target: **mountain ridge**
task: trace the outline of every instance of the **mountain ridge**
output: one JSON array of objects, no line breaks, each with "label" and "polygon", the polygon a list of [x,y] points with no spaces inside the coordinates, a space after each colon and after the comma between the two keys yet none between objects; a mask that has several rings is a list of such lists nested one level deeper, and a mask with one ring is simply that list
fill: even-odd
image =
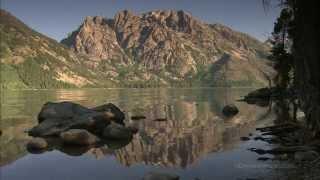
[{"label": "mountain ridge", "polygon": [[[1,44],[1,52],[7,56],[2,58],[1,63],[9,66],[27,87],[43,88],[37,84],[30,84],[17,69],[26,69],[20,67],[21,63],[16,64],[12,61],[18,53],[22,62],[35,62],[34,60],[26,61],[32,54],[36,57],[40,54],[45,56],[40,58],[37,68],[42,71],[47,71],[51,73],[51,80],[62,86],[83,87],[147,87],[170,86],[256,86],[265,85],[267,81],[263,74],[272,75],[272,71],[266,59],[268,52],[268,47],[256,39],[220,24],[208,24],[195,18],[184,11],[162,10],[153,11],[137,15],[130,11],[125,10],[117,13],[113,19],[96,16],[87,16],[81,25],[66,38],[59,43],[31,29],[21,22],[14,26],[9,22],[1,21],[1,36],[8,37],[16,32],[9,31],[13,29],[24,30],[28,38],[25,41],[14,39],[21,42],[17,46],[13,38],[7,38]],[[215,67],[221,58],[226,56],[231,60],[221,66],[224,70]],[[16,50],[22,47],[27,50],[34,43],[37,49],[24,54]],[[1,20],[8,16],[15,21],[15,17],[1,9]],[[60,65],[52,65],[51,61],[57,61]],[[54,85],[46,86],[44,88],[58,88]],[[211,72],[213,68],[220,72]],[[238,66],[244,69],[235,70]],[[2,72],[9,68],[2,68]],[[39,53],[38,49],[45,51]],[[221,73],[226,78],[221,78]]]},{"label": "mountain ridge", "polygon": [[7,89],[34,88],[61,88],[80,87],[93,85],[93,86],[97,85],[99,80],[95,78],[93,73],[83,67],[83,58],[75,54],[66,47],[58,42],[28,27],[28,26],[5,10],[0,10],[0,30],[1,42],[0,46],[1,62],[1,87]]}]

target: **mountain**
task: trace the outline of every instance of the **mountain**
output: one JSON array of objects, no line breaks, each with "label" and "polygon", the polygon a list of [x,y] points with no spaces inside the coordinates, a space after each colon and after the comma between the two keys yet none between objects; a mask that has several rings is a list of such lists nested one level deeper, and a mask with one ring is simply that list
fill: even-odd
[{"label": "mountain", "polygon": [[167,86],[255,86],[266,85],[273,74],[273,70],[266,59],[269,49],[267,45],[243,33],[238,32],[220,24],[209,24],[194,18],[191,14],[184,11],[162,10],[153,11],[138,15],[126,10],[118,13],[111,19],[99,16],[85,18],[84,22],[73,32],[59,43],[31,29],[7,12],[1,10],[1,21],[0,25],[1,41],[1,63],[2,83],[5,88],[16,87],[48,88],[71,87],[144,87]]},{"label": "mountain", "polygon": [[203,86],[212,85],[241,85],[245,86],[266,84],[266,79],[265,75],[271,72],[270,67],[266,66],[266,59],[269,49],[265,44],[243,33],[237,32],[227,27],[220,24],[207,24],[195,18],[190,14],[184,11],[163,10],[153,11],[139,15],[126,10],[118,13],[113,19],[109,19],[99,16],[85,18],[83,24],[67,38],[61,42],[70,47],[77,53],[87,55],[92,61],[91,65],[95,67],[107,67],[113,64],[121,65],[130,75],[125,77],[124,82],[137,81],[147,81],[153,78],[165,84],[178,84],[182,82],[196,84]]},{"label": "mountain", "polygon": [[92,70],[88,69],[84,63],[87,61],[85,57],[81,57],[73,52],[65,46],[33,30],[9,13],[3,10],[0,10],[0,35],[1,39],[0,46],[1,72],[1,87],[10,89],[29,88],[59,88],[97,86],[108,86],[108,80],[101,80],[100,75]]}]

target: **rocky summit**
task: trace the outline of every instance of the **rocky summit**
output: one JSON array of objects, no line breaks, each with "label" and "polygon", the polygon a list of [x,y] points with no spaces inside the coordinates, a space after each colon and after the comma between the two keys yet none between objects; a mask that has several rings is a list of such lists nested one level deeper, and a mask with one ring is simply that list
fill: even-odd
[{"label": "rocky summit", "polygon": [[[1,11],[1,18],[7,16],[19,23],[14,24],[7,21],[1,21],[0,32],[7,38],[1,45],[1,53],[3,50],[5,56],[1,62],[7,66],[0,71],[10,74],[18,74],[17,78],[22,85],[30,87],[50,87],[60,83],[80,87],[126,87],[193,86],[260,86],[268,84],[274,73],[267,58],[269,50],[269,46],[243,33],[235,31],[230,28],[220,24],[209,24],[194,17],[189,13],[184,11],[164,10],[158,10],[140,14],[125,10],[118,13],[112,18],[98,16],[85,18],[82,24],[59,43],[44,36],[32,30],[8,13]],[[25,69],[35,65],[39,70],[50,72],[50,82],[45,81],[42,85],[37,84],[33,77],[27,77],[21,76]],[[22,31],[27,34],[26,41],[19,40],[19,44],[15,43],[13,33],[17,34]],[[35,48],[31,47],[30,41]]]}]

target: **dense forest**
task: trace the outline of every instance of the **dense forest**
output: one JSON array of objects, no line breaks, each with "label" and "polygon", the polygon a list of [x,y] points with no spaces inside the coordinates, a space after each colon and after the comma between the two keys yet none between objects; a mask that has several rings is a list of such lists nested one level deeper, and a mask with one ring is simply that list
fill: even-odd
[{"label": "dense forest", "polygon": [[[279,74],[275,77],[276,87],[293,92],[297,96],[293,98],[293,102],[297,102],[298,107],[302,109],[306,116],[306,120],[308,127],[312,129],[315,136],[320,135],[320,74],[319,70],[320,64],[319,60],[320,56],[319,41],[320,23],[318,18],[319,16],[319,12],[316,0],[305,1],[297,0],[284,0],[279,2],[282,8],[281,14],[275,23],[272,40],[273,46],[271,58],[275,63],[275,68]],[[265,5],[267,5],[272,1],[264,0]]]}]

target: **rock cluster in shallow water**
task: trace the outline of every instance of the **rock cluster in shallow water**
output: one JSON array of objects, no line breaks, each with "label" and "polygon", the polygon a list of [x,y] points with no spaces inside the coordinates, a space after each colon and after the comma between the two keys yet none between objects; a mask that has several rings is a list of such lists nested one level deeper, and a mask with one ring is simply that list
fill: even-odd
[{"label": "rock cluster in shallow water", "polygon": [[32,147],[32,149],[42,149],[47,148],[47,141],[42,138],[54,137],[60,140],[64,144],[86,146],[98,144],[106,140],[126,140],[131,139],[133,134],[137,130],[132,128],[124,126],[125,115],[118,107],[110,103],[96,107],[91,109],[75,103],[69,102],[63,102],[55,103],[49,102],[44,104],[38,116],[38,124],[29,131],[29,135],[37,138],[32,139],[27,145],[27,147]]}]

